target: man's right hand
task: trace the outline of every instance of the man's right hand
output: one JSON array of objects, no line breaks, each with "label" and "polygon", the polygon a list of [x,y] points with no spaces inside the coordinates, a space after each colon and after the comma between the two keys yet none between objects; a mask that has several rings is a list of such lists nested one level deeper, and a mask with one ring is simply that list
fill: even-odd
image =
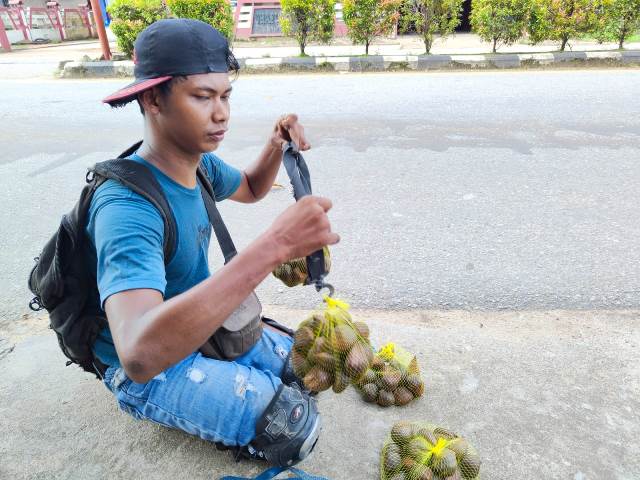
[{"label": "man's right hand", "polygon": [[287,208],[274,222],[266,233],[276,246],[280,263],[296,258],[305,257],[327,245],[332,245],[338,243],[340,239],[339,235],[331,231],[331,226],[327,213],[332,207],[332,202],[327,198],[308,195],[302,198],[293,205]]},{"label": "man's right hand", "polygon": [[[119,358],[128,376],[137,383],[145,383],[159,373],[196,350],[211,336],[246,297],[280,264],[293,258],[304,257],[326,245],[331,245],[339,242],[339,236],[332,232],[327,214],[332,205],[327,198],[307,196],[285,210],[264,234],[211,276],[188,290],[165,301],[159,291],[148,289],[134,289],[117,293],[108,297],[105,303],[106,314]],[[273,248],[267,256],[264,248]]]}]

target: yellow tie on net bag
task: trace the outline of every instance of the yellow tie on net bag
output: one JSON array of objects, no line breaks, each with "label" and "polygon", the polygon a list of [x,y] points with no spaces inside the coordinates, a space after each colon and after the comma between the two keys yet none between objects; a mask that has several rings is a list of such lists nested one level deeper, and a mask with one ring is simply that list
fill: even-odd
[{"label": "yellow tie on net bag", "polygon": [[[280,265],[272,272],[273,275],[284,283],[287,287],[292,287],[305,284],[308,277],[308,272],[307,268],[306,257],[296,258]],[[331,265],[331,257],[329,249],[327,246],[323,247],[325,270],[326,274],[330,273]]]},{"label": "yellow tie on net bag", "polygon": [[479,480],[481,460],[477,452],[467,440],[444,428],[427,423],[401,421],[394,425],[384,445],[381,456],[380,475],[380,480]]},{"label": "yellow tie on net bag", "polygon": [[292,358],[295,374],[302,379],[307,389],[318,392],[332,388],[335,393],[341,393],[350,385],[359,382],[366,371],[370,368],[374,358],[374,354],[369,339],[369,327],[363,322],[353,321],[349,312],[349,304],[330,297],[325,297],[325,308],[312,314],[300,324],[295,334]]},{"label": "yellow tie on net bag", "polygon": [[425,386],[420,374],[420,371],[416,356],[394,343],[389,343],[380,349],[371,362],[371,368],[367,370],[358,382],[356,388],[366,402],[376,403],[382,407],[397,406],[404,406],[423,395]]}]

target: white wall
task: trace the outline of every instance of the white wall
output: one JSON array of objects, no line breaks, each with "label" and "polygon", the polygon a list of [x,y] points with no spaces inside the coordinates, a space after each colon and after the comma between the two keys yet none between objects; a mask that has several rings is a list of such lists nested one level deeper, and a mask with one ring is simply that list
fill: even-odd
[{"label": "white wall", "polygon": [[[38,13],[33,15],[33,27],[30,31],[32,41],[36,39],[47,39],[51,41],[60,41],[59,31],[52,28],[47,15]],[[84,27],[80,18],[76,13],[68,13],[64,30],[67,40],[85,39],[89,37],[88,29]],[[13,30],[13,26],[8,16],[4,14],[0,16],[0,21],[4,21],[5,28],[7,32],[7,37],[12,44],[24,41],[24,37],[21,31],[17,30]],[[77,0],[72,2],[68,1],[66,3],[73,6],[69,8],[74,8],[79,3]],[[29,22],[28,10],[24,21]],[[36,0],[31,0],[30,3],[35,4]],[[61,13],[63,21],[65,20],[64,15]]]}]

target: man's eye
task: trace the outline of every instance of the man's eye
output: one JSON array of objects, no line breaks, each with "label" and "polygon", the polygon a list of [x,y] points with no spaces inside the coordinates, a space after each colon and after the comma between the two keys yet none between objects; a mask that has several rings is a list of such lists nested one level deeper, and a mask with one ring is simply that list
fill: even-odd
[{"label": "man's eye", "polygon": [[221,99],[225,100],[223,101],[228,101],[230,99],[230,95],[225,95],[221,96]]},{"label": "man's eye", "polygon": [[195,99],[196,98],[199,100],[207,100],[210,98],[207,96],[195,95]]}]

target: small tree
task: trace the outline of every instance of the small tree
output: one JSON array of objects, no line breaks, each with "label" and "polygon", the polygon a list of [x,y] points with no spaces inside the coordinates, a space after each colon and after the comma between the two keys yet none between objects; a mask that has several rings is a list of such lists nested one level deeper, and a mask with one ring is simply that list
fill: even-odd
[{"label": "small tree", "polygon": [[306,56],[305,49],[309,42],[315,40],[324,43],[329,43],[333,36],[335,23],[335,0],[281,0],[281,13],[279,19],[282,31],[286,35],[295,38],[300,48],[300,56]]},{"label": "small tree", "polygon": [[528,28],[529,37],[533,45],[545,40],[560,41],[560,51],[564,51],[570,39],[589,32],[593,27],[595,19],[596,7],[594,0],[532,0]]},{"label": "small tree", "polygon": [[527,0],[472,0],[471,24],[473,29],[483,40],[492,42],[493,47],[492,51],[495,53],[498,47],[504,45],[511,45],[521,38],[525,29],[529,10]]},{"label": "small tree", "polygon": [[228,0],[166,0],[166,3],[170,10],[176,17],[197,19],[210,24],[228,39],[231,39],[234,31],[234,23],[232,11]]},{"label": "small tree", "polygon": [[138,34],[148,26],[156,21],[167,17],[168,13],[167,9],[161,0],[116,0],[108,6],[107,10],[112,20],[110,27],[116,37],[117,43],[120,50],[130,58],[133,52],[133,46]]},{"label": "small tree", "polygon": [[462,10],[463,0],[405,0],[402,5],[401,28],[405,32],[414,27],[416,32],[422,36],[425,45],[426,53],[429,54],[434,40],[434,35],[438,34],[443,38],[454,32],[456,27],[460,24],[460,14]]},{"label": "small tree", "polygon": [[392,33],[398,21],[399,17],[400,0],[343,0],[343,15],[344,21],[348,28],[350,37],[354,43],[364,43],[366,56],[369,52],[369,47],[375,37],[384,35],[388,35]]},{"label": "small tree", "polygon": [[614,41],[618,42],[618,47],[622,49],[625,41],[631,36],[640,30],[640,0],[607,0],[601,7],[602,14],[598,16],[598,21],[594,32],[596,37],[600,42],[609,41]]}]

